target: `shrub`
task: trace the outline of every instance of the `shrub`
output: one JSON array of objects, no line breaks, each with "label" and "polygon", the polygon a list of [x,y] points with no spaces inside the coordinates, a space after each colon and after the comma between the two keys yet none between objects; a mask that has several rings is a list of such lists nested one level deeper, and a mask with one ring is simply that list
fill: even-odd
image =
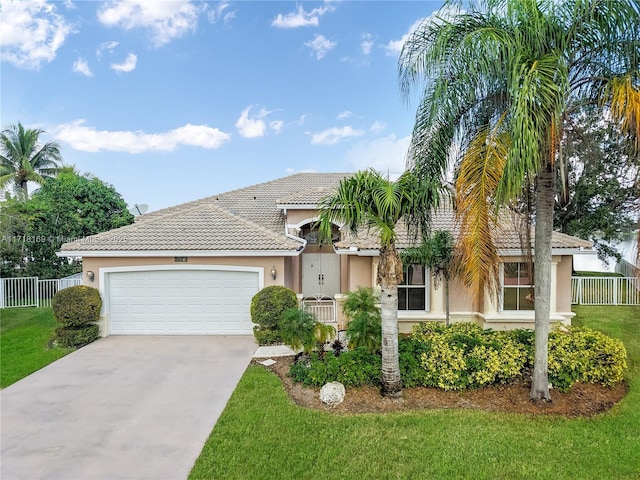
[{"label": "shrub", "polygon": [[312,353],[308,361],[303,360],[293,363],[290,368],[290,375],[294,381],[302,383],[306,385],[319,387],[331,381],[338,381],[346,387],[352,387],[368,385],[379,385],[381,376],[381,357],[376,354],[372,354],[360,347],[337,356],[332,352],[328,352],[322,356],[317,353]]},{"label": "shrub", "polygon": [[561,391],[568,391],[575,382],[598,383],[607,386],[622,381],[627,366],[626,357],[626,349],[620,340],[611,338],[600,332],[584,327],[571,327],[567,333],[556,329],[549,333],[549,379],[555,388]]},{"label": "shrub", "polygon": [[92,287],[82,285],[78,285],[60,290],[54,295],[52,302],[53,313],[57,321],[64,327],[75,328],[87,326],[99,320],[102,301],[98,290]]},{"label": "shrub", "polygon": [[350,318],[347,328],[347,336],[349,348],[354,349],[360,347],[364,348],[371,353],[375,353],[381,349],[381,312],[378,306],[379,299],[375,294],[372,288],[359,287],[356,291],[348,293],[342,308],[345,315]]},{"label": "shrub", "polygon": [[254,327],[254,334],[259,344],[262,345],[280,343],[282,340],[279,329],[279,323],[284,312],[290,308],[296,308],[298,304],[296,295],[294,291],[282,286],[268,286],[259,291],[252,299],[250,312],[251,311],[252,323],[258,324]]},{"label": "shrub", "polygon": [[279,324],[280,333],[284,343],[288,345],[294,350],[303,349],[305,353],[310,353],[316,345],[322,345],[332,339],[335,335],[335,329],[333,326],[319,322],[314,314],[303,309],[295,308],[290,308],[285,311]]},{"label": "shrub", "polygon": [[86,326],[73,328],[67,327],[61,327],[56,329],[54,338],[58,345],[64,347],[73,347],[78,348],[88,344],[96,340],[99,336],[99,326],[94,324]]}]

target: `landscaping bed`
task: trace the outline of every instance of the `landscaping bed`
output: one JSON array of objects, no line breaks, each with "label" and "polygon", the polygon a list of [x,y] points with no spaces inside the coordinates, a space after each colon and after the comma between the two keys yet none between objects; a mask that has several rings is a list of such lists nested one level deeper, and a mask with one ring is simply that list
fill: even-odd
[{"label": "landscaping bed", "polygon": [[375,413],[416,410],[460,408],[530,414],[558,415],[568,417],[589,417],[609,410],[627,394],[628,386],[626,382],[620,382],[610,387],[587,383],[576,383],[569,392],[565,393],[551,390],[552,403],[534,403],[529,400],[529,385],[522,379],[507,385],[493,386],[470,390],[447,392],[440,389],[423,387],[405,388],[401,399],[397,400],[382,397],[378,387],[358,387],[348,388],[344,403],[331,408],[319,400],[319,389],[308,387],[294,382],[289,375],[289,369],[295,357],[283,357],[277,359],[276,363],[267,368],[275,373],[281,380],[286,391],[295,404],[304,407],[345,414],[360,413]]}]

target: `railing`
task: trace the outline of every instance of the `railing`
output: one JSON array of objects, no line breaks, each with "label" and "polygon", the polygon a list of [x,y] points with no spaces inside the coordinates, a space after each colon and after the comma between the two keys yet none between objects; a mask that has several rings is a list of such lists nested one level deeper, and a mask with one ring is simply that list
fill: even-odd
[{"label": "railing", "polygon": [[56,292],[68,287],[82,284],[82,278],[69,278],[46,280],[41,280],[37,277],[23,277],[19,278],[6,278],[0,279],[0,308],[29,307],[33,306],[38,307],[49,307]]},{"label": "railing", "polygon": [[306,298],[302,300],[302,307],[309,312],[314,314],[319,321],[325,323],[334,323],[337,321],[336,312],[336,302],[334,299],[327,297],[320,297],[316,298]]},{"label": "railing", "polygon": [[636,277],[572,277],[571,291],[572,299],[572,304],[589,305],[640,305],[640,280]]}]

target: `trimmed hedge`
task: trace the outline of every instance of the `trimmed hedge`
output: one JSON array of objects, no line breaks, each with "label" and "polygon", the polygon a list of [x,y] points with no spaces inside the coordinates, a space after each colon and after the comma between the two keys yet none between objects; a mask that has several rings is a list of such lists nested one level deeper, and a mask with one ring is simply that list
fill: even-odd
[{"label": "trimmed hedge", "polygon": [[54,295],[52,302],[53,313],[57,321],[61,326],[55,330],[54,340],[58,345],[66,347],[81,347],[96,340],[99,336],[99,326],[95,324],[99,319],[102,301],[98,290],[92,287],[82,285],[70,287],[59,291]]},{"label": "trimmed hedge", "polygon": [[55,340],[59,346],[77,348],[84,346],[96,340],[99,336],[99,326],[94,324],[87,326],[75,328],[61,327],[55,330]]},{"label": "trimmed hedge", "polygon": [[54,295],[52,302],[53,313],[56,319],[62,326],[75,328],[85,326],[98,321],[99,319],[102,301],[98,290],[92,287],[82,285],[78,285],[60,290]]},{"label": "trimmed hedge", "polygon": [[288,288],[281,286],[268,286],[259,291],[252,299],[251,306],[251,312],[252,322],[258,325],[254,327],[254,335],[260,345],[265,345],[281,343],[282,340],[279,329],[279,323],[282,318],[284,312],[289,309],[298,307],[297,297],[294,291]]},{"label": "trimmed hedge", "polygon": [[[530,330],[499,331],[485,330],[475,323],[456,323],[448,327],[436,322],[425,322],[415,326],[410,336],[400,338],[399,345],[400,369],[404,387],[426,386],[449,390],[460,390],[507,383],[522,377],[532,370],[534,354],[534,332]],[[558,391],[568,391],[575,382],[595,383],[611,385],[622,380],[627,367],[626,350],[621,341],[587,328],[571,327],[565,330],[553,329],[549,337],[549,380]],[[373,354],[364,355],[359,349],[336,357],[329,352],[323,357],[312,355],[310,361],[293,363],[290,373],[293,379],[308,385],[320,386],[331,381],[340,381],[347,386],[378,385],[380,380],[381,357]],[[355,365],[349,355],[357,357]]]}]

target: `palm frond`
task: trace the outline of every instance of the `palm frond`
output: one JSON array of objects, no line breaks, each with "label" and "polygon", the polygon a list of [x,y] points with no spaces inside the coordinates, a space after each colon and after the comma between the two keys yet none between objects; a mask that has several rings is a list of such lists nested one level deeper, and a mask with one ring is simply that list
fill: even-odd
[{"label": "palm frond", "polygon": [[457,206],[456,215],[460,224],[460,231],[457,248],[458,252],[461,278],[477,294],[481,292],[485,286],[493,290],[497,289],[499,270],[499,260],[493,236],[499,215],[493,205],[494,196],[504,173],[504,169],[510,146],[510,138],[507,132],[497,133],[496,129],[490,131],[485,129],[480,131],[466,152],[456,180],[456,196]]}]

